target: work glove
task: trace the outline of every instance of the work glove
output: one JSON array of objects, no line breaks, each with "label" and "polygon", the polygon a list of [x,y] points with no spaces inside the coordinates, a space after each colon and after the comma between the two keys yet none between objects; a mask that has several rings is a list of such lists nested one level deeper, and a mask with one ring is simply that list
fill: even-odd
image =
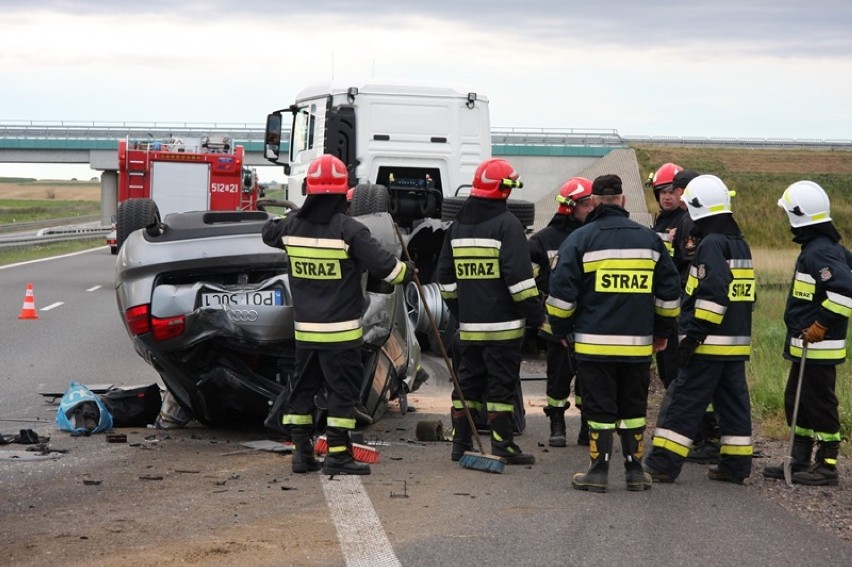
[{"label": "work glove", "polygon": [[405,274],[402,283],[403,286],[407,286],[407,284],[413,280],[416,272],[415,263],[411,260],[402,262],[405,264],[406,268]]},{"label": "work glove", "polygon": [[823,341],[825,339],[825,335],[827,331],[827,327],[824,326],[817,321],[813,322],[810,327],[802,331],[802,338],[804,339],[809,343],[815,343]]},{"label": "work glove", "polygon": [[677,349],[678,366],[682,368],[687,367],[690,363],[694,353],[700,343],[696,338],[687,336],[682,340],[680,342]]}]

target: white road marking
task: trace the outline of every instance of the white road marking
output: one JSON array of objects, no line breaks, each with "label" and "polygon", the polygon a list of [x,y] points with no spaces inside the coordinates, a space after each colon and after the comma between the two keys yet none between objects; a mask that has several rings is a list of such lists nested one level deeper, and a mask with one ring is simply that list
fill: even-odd
[{"label": "white road marking", "polygon": [[359,476],[338,475],[332,480],[328,475],[321,475],[325,497],[331,514],[331,519],[336,529],[341,550],[347,567],[360,566],[370,567],[377,566],[402,566],[394,551],[371,502],[364,489]]},{"label": "white road marking", "polygon": [[56,302],[40,309],[42,311],[48,311],[60,306],[64,304],[64,302]]},{"label": "white road marking", "polygon": [[87,292],[91,292],[99,289],[103,286],[99,285],[96,285],[92,287],[85,290]]},{"label": "white road marking", "polygon": [[94,251],[105,250],[108,246],[103,246],[94,248],[62,255],[26,261],[0,266],[0,270],[8,269],[31,264],[75,256],[77,255],[89,253]]}]

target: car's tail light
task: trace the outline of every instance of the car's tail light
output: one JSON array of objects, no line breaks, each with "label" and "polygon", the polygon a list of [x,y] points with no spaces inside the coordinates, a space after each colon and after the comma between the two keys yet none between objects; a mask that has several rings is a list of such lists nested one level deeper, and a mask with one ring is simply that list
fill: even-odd
[{"label": "car's tail light", "polygon": [[185,329],[185,316],[181,315],[176,317],[160,318],[152,317],[151,320],[153,335],[157,341],[173,338],[182,334]]},{"label": "car's tail light", "polygon": [[125,311],[125,318],[129,331],[134,337],[150,331],[149,312],[150,305],[145,304],[132,307]]}]

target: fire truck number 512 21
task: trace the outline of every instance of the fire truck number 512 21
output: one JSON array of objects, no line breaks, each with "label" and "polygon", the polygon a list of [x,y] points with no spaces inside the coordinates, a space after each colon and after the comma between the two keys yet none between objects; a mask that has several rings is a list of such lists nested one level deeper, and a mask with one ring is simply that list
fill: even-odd
[{"label": "fire truck number 512 21", "polygon": [[237,193],[239,190],[239,185],[235,183],[211,183],[211,192],[216,193]]}]

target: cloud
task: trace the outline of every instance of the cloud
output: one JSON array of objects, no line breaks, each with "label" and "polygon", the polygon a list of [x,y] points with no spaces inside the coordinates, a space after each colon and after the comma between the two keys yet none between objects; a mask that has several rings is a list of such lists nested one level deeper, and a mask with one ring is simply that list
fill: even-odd
[{"label": "cloud", "polygon": [[844,97],[852,88],[852,3],[833,0],[806,5],[793,0],[703,3],[614,1],[593,3],[550,0],[463,2],[442,0],[394,2],[358,0],[316,2],[220,1],[169,2],[158,0],[136,3],[106,1],[6,0],[0,28],[0,69],[5,81],[0,97],[5,119],[38,119],[261,123],[268,111],[288,105],[303,87],[320,80],[348,76],[452,82],[476,88],[490,97],[494,126],[557,128],[613,128],[629,134],[846,138],[852,130],[852,118]]}]

